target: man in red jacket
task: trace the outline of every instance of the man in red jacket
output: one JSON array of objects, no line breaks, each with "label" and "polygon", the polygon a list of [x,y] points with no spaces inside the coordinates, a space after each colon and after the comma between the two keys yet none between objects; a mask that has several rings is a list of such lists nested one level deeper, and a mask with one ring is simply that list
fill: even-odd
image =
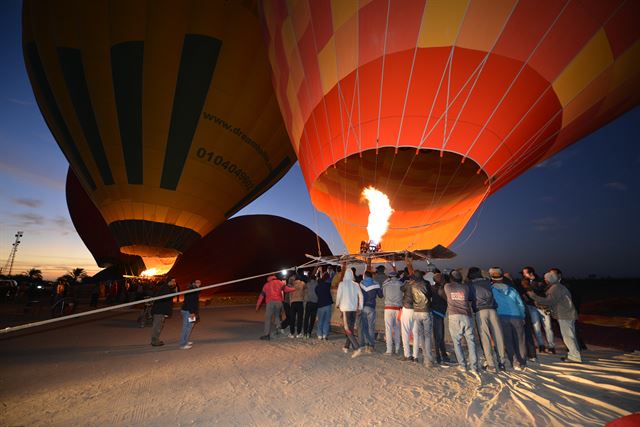
[{"label": "man in red jacket", "polygon": [[284,282],[272,275],[268,277],[256,304],[256,312],[264,300],[266,303],[266,308],[264,328],[264,335],[259,338],[262,340],[269,340],[271,331],[272,319],[275,318],[276,330],[280,330],[280,313],[282,309],[283,295],[286,293],[295,291],[295,288],[286,286]]}]

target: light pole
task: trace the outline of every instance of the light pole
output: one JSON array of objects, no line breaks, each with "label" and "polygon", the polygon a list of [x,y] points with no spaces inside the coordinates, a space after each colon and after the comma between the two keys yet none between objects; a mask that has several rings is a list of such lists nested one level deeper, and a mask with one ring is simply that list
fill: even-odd
[{"label": "light pole", "polygon": [[20,239],[23,235],[23,231],[18,231],[15,235],[15,240],[13,244],[12,245],[12,249],[6,264],[3,270],[6,270],[8,265],[8,275],[11,276],[13,266],[17,250],[20,243]]}]

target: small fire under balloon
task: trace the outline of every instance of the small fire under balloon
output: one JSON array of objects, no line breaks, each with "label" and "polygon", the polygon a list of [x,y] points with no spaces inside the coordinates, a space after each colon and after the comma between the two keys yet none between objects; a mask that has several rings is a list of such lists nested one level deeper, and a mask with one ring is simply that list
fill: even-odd
[{"label": "small fire under balloon", "polygon": [[368,249],[375,248],[375,251],[379,250],[381,241],[389,226],[389,219],[394,211],[391,207],[388,196],[382,192],[370,186],[363,190],[362,195],[368,202],[369,208],[369,213],[367,229],[369,238]]}]

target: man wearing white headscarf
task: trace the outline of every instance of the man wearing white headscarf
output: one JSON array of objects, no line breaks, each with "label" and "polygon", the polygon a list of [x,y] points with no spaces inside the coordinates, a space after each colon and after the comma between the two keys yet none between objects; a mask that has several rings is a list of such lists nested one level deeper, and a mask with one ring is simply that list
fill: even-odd
[{"label": "man wearing white headscarf", "polygon": [[563,341],[568,349],[568,353],[567,357],[560,358],[564,361],[572,363],[581,363],[582,360],[575,331],[575,322],[577,318],[577,312],[573,303],[570,292],[560,281],[560,276],[554,271],[549,271],[544,276],[544,280],[549,286],[544,297],[538,296],[530,290],[527,294],[536,302],[550,307],[553,318],[557,319],[560,329]]},{"label": "man wearing white headscarf", "polygon": [[347,353],[350,345],[354,350],[351,357],[358,357],[361,353],[360,346],[357,339],[354,335],[354,330],[356,319],[356,314],[363,309],[363,296],[358,283],[354,281],[354,276],[352,270],[346,268],[346,264],[343,264],[342,269],[344,276],[338,287],[336,299],[336,308],[342,312],[343,322],[346,338],[345,345],[342,350]]}]

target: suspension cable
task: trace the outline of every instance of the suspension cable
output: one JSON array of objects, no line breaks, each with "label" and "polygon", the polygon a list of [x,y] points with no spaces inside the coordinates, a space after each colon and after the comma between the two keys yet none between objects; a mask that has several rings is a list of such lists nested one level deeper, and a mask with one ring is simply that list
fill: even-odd
[{"label": "suspension cable", "polygon": [[[21,325],[0,329],[0,335],[44,325],[91,315],[140,304],[158,300],[172,298],[176,296],[200,291],[263,277],[278,273],[283,270],[275,271],[238,279],[228,281],[202,287],[144,299],[89,311],[41,321],[33,322]],[[288,268],[285,270],[292,270],[306,267],[314,261],[310,261],[300,265]]]}]

